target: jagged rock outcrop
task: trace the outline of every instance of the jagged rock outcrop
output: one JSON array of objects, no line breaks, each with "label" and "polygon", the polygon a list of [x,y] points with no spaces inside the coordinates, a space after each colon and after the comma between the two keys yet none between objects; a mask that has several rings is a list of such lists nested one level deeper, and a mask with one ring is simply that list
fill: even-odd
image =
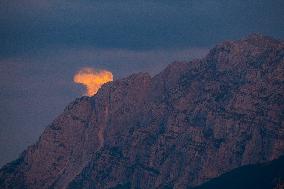
[{"label": "jagged rock outcrop", "polygon": [[147,74],[141,73],[132,75],[124,79],[105,84],[95,96],[80,98],[66,108],[63,114],[56,119],[44,132],[37,143],[26,150],[19,159],[3,167],[0,172],[0,188],[100,188],[104,189],[113,188],[185,188],[195,186],[240,166],[272,160],[284,154],[284,97],[284,43],[261,35],[252,35],[247,38],[239,41],[225,42],[212,49],[204,59],[190,62],[176,62],[170,65],[163,71],[152,78]]}]

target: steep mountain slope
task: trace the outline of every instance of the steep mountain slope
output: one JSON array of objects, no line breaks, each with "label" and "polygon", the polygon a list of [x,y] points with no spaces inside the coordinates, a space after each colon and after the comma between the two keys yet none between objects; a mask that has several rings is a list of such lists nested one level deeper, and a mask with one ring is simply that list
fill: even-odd
[{"label": "steep mountain slope", "polygon": [[182,62],[176,62],[170,65],[162,72],[152,78],[147,74],[141,73],[132,75],[124,79],[115,81],[104,85],[95,96],[80,98],[68,106],[65,110],[44,132],[37,143],[26,150],[19,159],[3,167],[0,172],[0,188],[152,188],[184,188],[195,186],[240,166],[273,160],[284,154],[284,84],[284,43],[261,35],[252,35],[247,38],[239,41],[225,42],[212,49],[206,58],[186,63]]},{"label": "steep mountain slope", "polygon": [[283,156],[278,159],[267,163],[253,165],[249,165],[242,167],[236,169],[217,178],[213,179],[202,185],[194,188],[195,189],[211,189],[215,188],[222,189],[250,189],[254,188],[261,189],[280,189],[284,187],[284,158]]}]

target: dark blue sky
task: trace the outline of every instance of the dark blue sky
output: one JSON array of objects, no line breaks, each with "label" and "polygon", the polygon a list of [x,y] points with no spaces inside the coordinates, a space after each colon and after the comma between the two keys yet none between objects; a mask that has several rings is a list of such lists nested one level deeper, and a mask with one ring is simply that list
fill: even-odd
[{"label": "dark blue sky", "polygon": [[169,1],[149,0],[128,0],[76,0],[63,1],[49,0],[2,0],[0,11],[1,35],[1,53],[3,56],[41,48],[47,48],[51,46],[66,46],[70,47],[87,46],[99,48],[121,48],[134,50],[168,48],[186,48],[194,46],[205,47],[225,39],[238,38],[252,32],[259,32],[277,37],[283,36],[283,22],[284,18],[283,14],[284,2],[281,0],[268,0],[264,1],[258,0],[186,0]]},{"label": "dark blue sky", "polygon": [[123,77],[134,72],[146,71],[154,74],[160,71],[168,64],[175,60],[189,60],[204,56],[211,47],[220,41],[242,38],[248,34],[256,32],[282,39],[284,38],[284,0],[178,0],[174,1],[164,0],[72,0],[0,0],[0,7],[0,138],[0,166],[16,157],[26,146],[35,142],[43,130],[63,109],[66,104],[82,94],[82,88],[72,83],[72,76],[80,67],[89,66],[100,69],[107,69],[113,72],[116,78]]}]

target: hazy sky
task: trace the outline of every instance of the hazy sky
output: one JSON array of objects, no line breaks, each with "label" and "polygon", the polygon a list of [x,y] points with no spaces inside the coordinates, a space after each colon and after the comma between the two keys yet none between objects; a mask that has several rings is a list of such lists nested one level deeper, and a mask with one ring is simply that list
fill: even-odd
[{"label": "hazy sky", "polygon": [[82,88],[71,81],[75,72],[84,66],[110,70],[117,79],[134,72],[148,72],[154,74],[160,71],[168,64],[175,60],[189,60],[204,56],[210,48],[220,41],[242,38],[250,33],[256,32],[284,39],[284,0],[175,0],[81,0],[0,0],[0,155],[0,166],[16,158],[21,151],[36,141],[43,130],[63,109],[70,102],[83,93]]}]

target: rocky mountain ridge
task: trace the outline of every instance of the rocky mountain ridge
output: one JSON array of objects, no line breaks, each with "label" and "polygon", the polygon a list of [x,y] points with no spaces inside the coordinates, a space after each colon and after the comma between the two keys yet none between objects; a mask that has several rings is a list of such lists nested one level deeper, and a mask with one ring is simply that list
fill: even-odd
[{"label": "rocky mountain ridge", "polygon": [[204,59],[187,62],[176,62],[170,65],[159,74],[153,77],[146,73],[134,74],[126,78],[105,84],[94,97],[84,97],[77,99],[67,107],[61,115],[57,117],[53,123],[47,127],[37,143],[29,148],[15,161],[3,167],[0,172],[0,188],[100,188],[104,189],[115,188],[182,188],[193,187],[240,166],[268,161],[278,158],[284,153],[284,97],[284,42],[260,35],[252,35],[242,40],[225,42],[212,49]]}]

